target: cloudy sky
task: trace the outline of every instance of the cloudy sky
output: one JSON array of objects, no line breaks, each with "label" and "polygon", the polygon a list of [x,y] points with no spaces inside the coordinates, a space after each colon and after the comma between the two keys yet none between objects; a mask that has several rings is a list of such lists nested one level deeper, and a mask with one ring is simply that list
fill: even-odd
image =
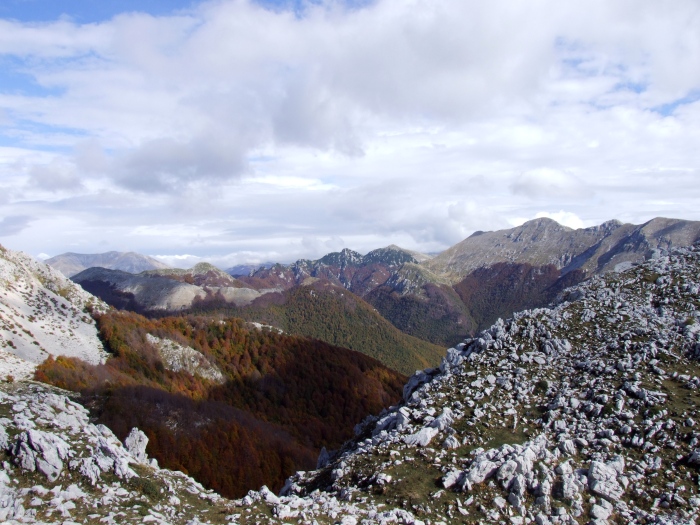
[{"label": "cloudy sky", "polygon": [[700,4],[695,0],[590,0],[586,2],[490,0],[219,1],[125,0],[4,0],[0,5],[0,244],[38,256],[132,250],[161,257],[171,264],[188,265],[203,258],[223,266],[245,262],[290,261],[348,247],[363,252],[393,243],[425,252],[440,251],[478,230],[505,229],[543,215],[573,227],[587,227],[613,218],[638,224],[657,216],[700,220]]}]

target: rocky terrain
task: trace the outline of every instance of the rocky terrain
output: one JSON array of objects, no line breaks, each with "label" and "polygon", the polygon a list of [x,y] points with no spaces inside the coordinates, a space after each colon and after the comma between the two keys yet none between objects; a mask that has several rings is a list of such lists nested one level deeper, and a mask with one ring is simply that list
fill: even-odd
[{"label": "rocky terrain", "polygon": [[238,504],[304,522],[329,514],[311,503],[318,490],[336,497],[335,513],[350,522],[453,523],[694,523],[699,511],[700,430],[698,426],[700,331],[700,246],[694,246],[649,261],[622,273],[611,273],[567,290],[554,308],[523,311],[449,350],[440,368],[415,374],[404,388],[404,402],[357,426],[357,438],[334,456],[324,455],[320,471],[296,474],[288,483],[280,500],[254,493]]},{"label": "rocky terrain", "polygon": [[[579,524],[588,523],[694,523],[700,511],[700,434],[698,408],[700,400],[700,245],[672,251],[619,273],[610,273],[565,290],[554,307],[522,311],[448,350],[440,367],[416,373],[404,387],[404,401],[356,426],[356,438],[334,453],[322,452],[317,471],[296,473],[278,496],[265,489],[230,503],[193,488],[188,501],[174,482],[171,501],[165,480],[155,491],[147,481],[129,485],[117,479],[92,490],[90,479],[66,450],[85,461],[78,451],[97,436],[90,429],[72,435],[62,416],[38,418],[42,406],[62,406],[62,402],[32,402],[31,386],[4,385],[2,426],[7,441],[2,511],[18,520],[56,522],[69,519],[54,509],[67,500],[69,517],[108,513],[95,496],[109,497],[109,512],[124,512],[120,519],[138,519],[177,523],[294,523],[431,523]],[[55,436],[29,434],[31,422]],[[115,475],[114,459],[100,475]],[[125,500],[134,506],[130,515],[121,505]],[[157,479],[171,474],[148,470]],[[52,461],[37,461],[46,450]],[[211,508],[203,514],[202,502]]]},{"label": "rocky terrain", "polygon": [[95,323],[90,314],[92,310],[106,309],[106,305],[55,270],[20,252],[14,252],[0,246],[0,377],[5,378],[8,374],[17,379],[31,377],[36,366],[50,355],[63,355],[77,357],[94,365],[105,360],[106,354],[98,337]]},{"label": "rocky terrain", "polygon": [[87,410],[56,389],[29,382],[0,385],[0,522],[9,524],[20,523],[58,523],[62,524],[95,523],[113,524],[134,523],[171,523],[176,524],[229,523],[226,501],[182,473],[158,468],[157,463],[146,456],[147,436],[134,428],[123,445],[106,426],[90,424]]},{"label": "rocky terrain", "polygon": [[131,273],[138,273],[149,270],[164,269],[168,269],[169,266],[151,257],[132,252],[121,252],[111,251],[106,253],[94,254],[82,254],[69,252],[47,259],[46,263],[59,271],[67,277],[71,277],[76,274],[86,269],[94,267],[100,267],[115,270],[119,270]]}]

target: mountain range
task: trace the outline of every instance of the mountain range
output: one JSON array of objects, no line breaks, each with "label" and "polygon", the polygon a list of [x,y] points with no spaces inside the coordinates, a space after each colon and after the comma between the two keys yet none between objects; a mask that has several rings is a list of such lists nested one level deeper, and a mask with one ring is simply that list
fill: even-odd
[{"label": "mountain range", "polygon": [[[452,345],[514,311],[546,305],[567,287],[596,275],[623,270],[638,262],[663,254],[673,247],[688,246],[700,238],[700,222],[657,218],[639,226],[611,220],[598,226],[574,230],[542,217],[511,229],[476,233],[442,253],[432,256],[409,251],[393,245],[363,255],[348,249],[328,254],[317,260],[301,260],[289,265],[278,264],[233,278],[210,265],[201,264],[190,270],[152,270],[135,276],[127,273],[93,268],[73,276],[74,281],[112,305],[153,315],[195,309],[199,312],[221,310],[252,321],[270,324],[286,332],[318,338],[362,351],[405,373],[410,373],[417,367],[438,364],[436,348],[422,347],[422,358],[410,357],[397,364],[394,346],[385,348],[391,359],[358,342],[352,344],[353,334],[338,339],[339,331],[314,329],[297,316],[290,316],[291,302],[303,296],[295,291],[314,285],[327,291],[333,289],[336,299],[348,303],[341,308],[346,318],[351,317],[355,305],[362,305],[358,312],[375,311],[377,320],[370,325],[383,326],[384,319],[406,335],[439,347]],[[322,322],[324,301],[305,301],[306,317]],[[366,321],[351,322],[359,331],[373,330]],[[397,343],[414,348],[420,344],[412,339]],[[386,337],[368,337],[375,342]]]},{"label": "mountain range", "polygon": [[[353,424],[368,413],[376,413],[398,400],[406,377],[364,354],[316,340],[284,334],[231,317],[192,315],[151,319],[110,307],[52,268],[21,253],[0,247],[0,381],[13,385],[33,378],[78,393],[81,404],[90,408],[92,420],[108,426],[123,441],[135,425],[147,433],[152,453],[164,467],[190,472],[209,487],[233,498],[265,483],[277,490],[295,470],[314,468],[321,447],[337,448],[352,435]],[[6,412],[0,412],[0,454],[6,454],[8,434]],[[205,279],[217,279],[222,276],[203,266],[196,271]],[[60,454],[51,458],[55,467],[67,458]],[[27,446],[50,446],[39,441],[40,433]],[[0,522],[4,522],[2,500],[0,496]],[[193,447],[208,451],[192,454]],[[7,395],[0,388],[0,402]],[[28,423],[20,429],[37,427]],[[4,475],[0,467],[0,485]]]},{"label": "mountain range", "polygon": [[[78,398],[49,386],[26,382],[0,383],[0,520],[18,523],[104,522],[109,523],[294,523],[389,524],[488,523],[556,525],[629,523],[690,524],[700,518],[700,409],[700,243],[687,247],[666,247],[641,262],[597,275],[562,291],[552,305],[516,312],[448,349],[439,367],[418,371],[403,385],[402,396],[378,414],[366,416],[355,428],[354,436],[334,451],[321,450],[317,464],[289,477],[277,495],[265,487],[229,501],[183,474],[163,469],[159,465],[190,461],[179,466],[214,487],[243,479],[244,472],[273,473],[299,456],[288,446],[295,433],[275,426],[287,418],[303,433],[328,416],[324,396],[341,399],[355,389],[360,377],[384,379],[387,393],[395,388],[387,370],[354,352],[356,371],[346,382],[349,391],[319,390],[328,371],[317,368],[323,358],[343,351],[319,347],[320,352],[294,354],[294,339],[267,331],[248,331],[241,321],[212,317],[181,316],[153,320],[127,312],[111,311],[96,315],[101,337],[113,356],[105,364],[91,365],[74,358],[49,359],[39,369],[38,379],[84,392]],[[157,354],[164,339],[201,353],[210,365],[229,376],[230,385],[167,368]],[[214,411],[227,397],[242,393],[239,403],[270,418],[245,428],[240,411]],[[294,388],[301,411],[295,414],[284,388]],[[152,389],[126,387],[135,379],[149,381]],[[89,417],[102,418],[110,426],[96,425]],[[338,363],[337,383],[347,363]],[[264,449],[250,448],[265,437]],[[106,389],[95,398],[94,385]],[[216,394],[200,403],[202,393]],[[251,471],[240,470],[248,461]]]}]

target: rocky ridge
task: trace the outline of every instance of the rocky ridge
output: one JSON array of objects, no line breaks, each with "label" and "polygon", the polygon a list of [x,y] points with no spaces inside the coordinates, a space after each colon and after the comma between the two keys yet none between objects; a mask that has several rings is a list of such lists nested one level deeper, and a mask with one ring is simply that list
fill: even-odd
[{"label": "rocky ridge", "polygon": [[656,252],[669,250],[675,247],[689,246],[700,239],[700,222],[663,218],[658,217],[640,225],[624,224],[614,219],[597,226],[574,230],[547,218],[531,220],[515,228],[490,232],[478,232],[423,264],[425,268],[439,276],[457,282],[474,270],[501,262],[527,263],[536,266],[552,265],[565,274],[575,270],[581,270],[589,276],[625,268],[649,258]]},{"label": "rocky ridge", "polygon": [[145,452],[148,439],[140,430],[134,428],[123,445],[106,426],[90,424],[87,410],[67,397],[65,392],[36,383],[23,382],[0,386],[0,522],[9,524],[22,523],[60,523],[66,525],[81,523],[121,524],[126,523],[159,523],[190,524],[209,523],[208,513],[216,514],[216,523],[226,522],[225,500],[182,473],[158,468],[156,460],[149,460]]},{"label": "rocky ridge", "polygon": [[62,355],[78,357],[94,365],[105,360],[106,354],[98,337],[96,327],[89,310],[106,310],[106,305],[52,268],[33,259],[25,254],[8,250],[0,246],[0,377],[4,378],[9,374],[18,379],[31,377],[36,366],[50,355]]},{"label": "rocky ridge", "polygon": [[323,455],[318,472],[299,473],[287,483],[282,499],[275,501],[253,494],[239,505],[261,500],[257,508],[311,522],[318,514],[304,504],[318,491],[335,496],[348,523],[496,523],[519,524],[694,523],[699,513],[700,430],[698,426],[700,331],[700,246],[695,245],[649,261],[619,274],[608,274],[567,290],[554,308],[523,311],[451,349],[438,369],[419,372],[404,387],[404,403],[365,421],[357,428],[358,438],[333,456]]},{"label": "rocky ridge", "polygon": [[[238,281],[212,266],[215,271],[194,272],[186,270],[157,270],[133,274],[123,271],[94,267],[83,271],[73,276],[72,280],[88,291],[102,298],[110,304],[118,308],[136,311],[178,311],[191,308],[207,301],[215,301],[241,306],[247,305],[260,296],[273,290],[258,291],[251,288],[241,286]],[[207,284],[206,279],[216,279],[216,285]],[[204,281],[197,285],[200,276]]]}]

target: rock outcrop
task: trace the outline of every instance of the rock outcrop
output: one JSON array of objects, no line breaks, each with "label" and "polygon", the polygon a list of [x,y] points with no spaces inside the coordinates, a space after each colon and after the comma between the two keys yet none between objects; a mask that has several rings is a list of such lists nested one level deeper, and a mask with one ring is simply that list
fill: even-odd
[{"label": "rock outcrop", "polygon": [[13,252],[0,246],[0,378],[4,379],[9,375],[16,379],[31,377],[36,366],[50,355],[64,355],[79,358],[92,364],[104,361],[106,354],[99,339],[95,324],[89,312],[104,310],[108,306],[93,296],[52,268],[20,252]]},{"label": "rock outcrop", "polygon": [[145,450],[148,439],[140,430],[133,429],[123,445],[107,427],[90,423],[87,410],[64,395],[59,390],[34,383],[22,382],[0,385],[0,475],[0,522],[9,524],[22,523],[104,523],[111,524],[156,522],[179,524],[208,522],[205,515],[214,509],[225,516],[227,502],[182,473],[159,469],[153,459],[149,462]]}]

